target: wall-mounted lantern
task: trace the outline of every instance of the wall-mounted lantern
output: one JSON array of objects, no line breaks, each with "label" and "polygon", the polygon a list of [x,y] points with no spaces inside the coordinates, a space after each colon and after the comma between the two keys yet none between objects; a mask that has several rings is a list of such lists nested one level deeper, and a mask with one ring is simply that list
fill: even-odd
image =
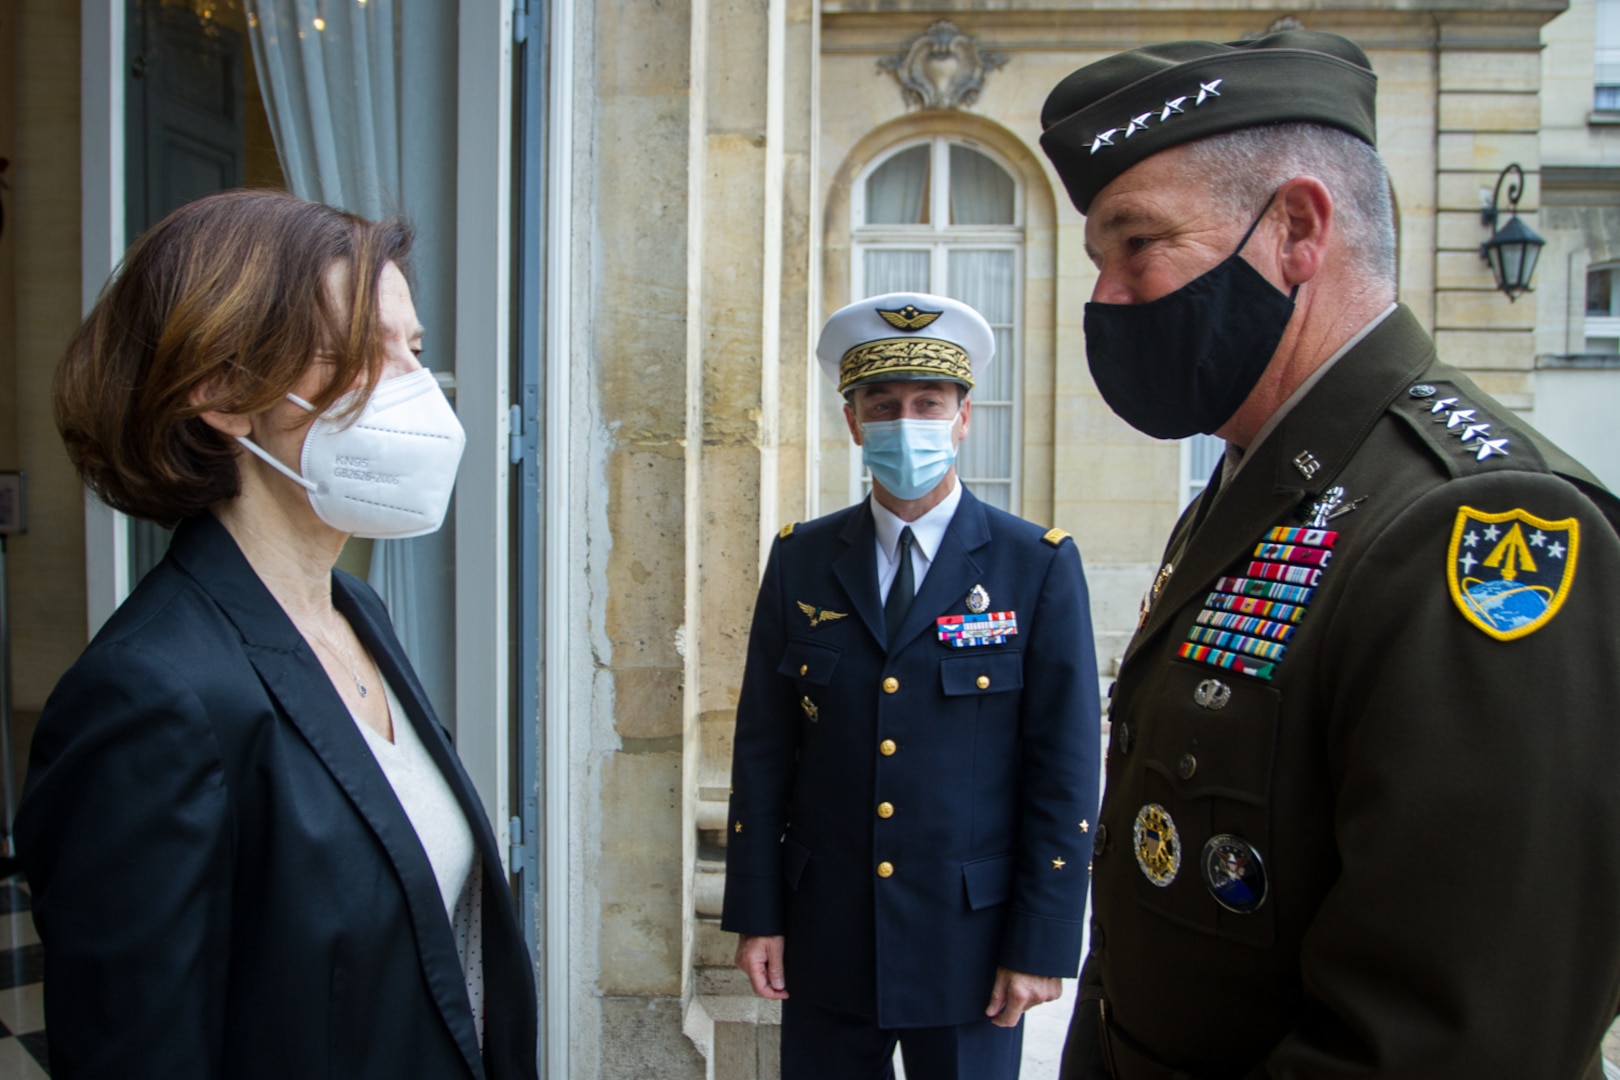
[{"label": "wall-mounted lantern", "polygon": [[[1544,240],[1518,218],[1517,207],[1524,187],[1524,172],[1517,162],[1506,167],[1499,176],[1490,204],[1482,212],[1482,223],[1494,230],[1493,235],[1481,245],[1481,256],[1490,265],[1498,288],[1513,302],[1518,295],[1531,290],[1531,280]],[[1508,207],[1512,215],[1507,223],[1497,228],[1501,203],[1502,185],[1511,173],[1517,173],[1517,179],[1510,183],[1507,191]]]}]

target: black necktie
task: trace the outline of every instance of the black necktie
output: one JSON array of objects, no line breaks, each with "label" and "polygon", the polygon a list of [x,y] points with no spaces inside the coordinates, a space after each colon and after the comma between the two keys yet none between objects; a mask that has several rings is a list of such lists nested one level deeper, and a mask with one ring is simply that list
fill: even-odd
[{"label": "black necktie", "polygon": [[908,526],[902,529],[898,547],[899,567],[890,589],[884,608],[887,639],[890,647],[894,646],[902,622],[913,601],[915,592],[915,577],[911,555],[913,540],[912,530]]}]

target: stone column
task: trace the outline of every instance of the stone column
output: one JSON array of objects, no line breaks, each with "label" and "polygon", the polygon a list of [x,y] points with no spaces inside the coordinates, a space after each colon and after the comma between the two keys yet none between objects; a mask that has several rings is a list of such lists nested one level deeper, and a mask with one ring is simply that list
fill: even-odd
[{"label": "stone column", "polygon": [[1504,166],[1516,162],[1525,170],[1525,189],[1518,209],[1533,229],[1539,216],[1540,26],[1553,11],[1499,12],[1439,16],[1438,58],[1436,216],[1434,327],[1439,356],[1465,369],[1484,389],[1513,409],[1527,412],[1533,404],[1534,333],[1538,311],[1533,296],[1511,303],[1498,289],[1478,249],[1491,232],[1480,220],[1481,196],[1489,197]]},{"label": "stone column", "polygon": [[803,496],[803,422],[793,419],[783,460],[782,409],[803,409],[808,312],[814,0],[704,0],[666,5],[634,0],[594,5],[580,43],[591,67],[580,85],[593,136],[575,191],[589,192],[576,220],[575,245],[589,251],[581,359],[590,370],[586,538],[591,645],[589,751],[583,764],[582,886],[588,927],[579,933],[597,969],[582,974],[573,1030],[576,1075],[608,1078],[754,1076],[762,1061],[774,1063],[774,1029],[756,1027],[757,1009],[728,970],[734,940],[696,913],[717,914],[731,730],[753,602],[769,542]]},{"label": "stone column", "polygon": [[690,134],[702,117],[701,72],[692,65],[705,5],[638,0],[604,0],[578,12],[579,113],[584,155],[577,165],[575,243],[586,294],[577,298],[576,345],[590,381],[584,429],[586,586],[577,606],[590,622],[589,712],[577,720],[590,744],[578,781],[585,789],[575,842],[581,849],[582,930],[575,944],[579,974],[570,1027],[574,1075],[593,1078],[702,1077],[704,1061],[681,1031],[681,1002],[685,981],[686,835],[683,824],[687,770],[685,687],[689,676],[690,462],[697,387],[689,322],[698,297],[693,199],[701,193],[703,143]]},{"label": "stone column", "polygon": [[707,28],[700,298],[693,324],[701,336],[693,351],[701,357],[700,438],[691,448],[689,478],[695,511],[689,522],[694,590],[687,603],[698,629],[689,639],[687,702],[698,728],[689,837],[694,857],[691,958],[695,977],[686,1028],[709,1057],[709,1077],[775,1076],[777,1009],[753,997],[744,978],[730,966],[736,939],[718,930],[732,730],[755,594],[766,556],[781,524],[803,517],[806,473],[804,406],[808,391],[811,186],[815,9],[814,0],[711,0]]}]

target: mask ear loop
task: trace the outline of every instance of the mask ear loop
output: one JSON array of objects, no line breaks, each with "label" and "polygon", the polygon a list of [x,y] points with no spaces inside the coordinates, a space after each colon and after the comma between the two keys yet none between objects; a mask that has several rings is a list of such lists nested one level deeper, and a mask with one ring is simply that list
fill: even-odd
[{"label": "mask ear loop", "polygon": [[[309,492],[319,494],[320,486],[302,476],[287,466],[246,436],[236,436],[236,441],[257,457],[289,479],[303,487]],[[309,412],[315,412],[314,406],[297,395],[290,392],[285,397]]]},{"label": "mask ear loop", "polygon": [[[1265,204],[1244,235],[1233,255],[1235,257],[1239,256],[1275,200],[1277,191],[1273,191]],[[1291,302],[1295,301],[1301,285],[1297,283],[1288,294]]]}]

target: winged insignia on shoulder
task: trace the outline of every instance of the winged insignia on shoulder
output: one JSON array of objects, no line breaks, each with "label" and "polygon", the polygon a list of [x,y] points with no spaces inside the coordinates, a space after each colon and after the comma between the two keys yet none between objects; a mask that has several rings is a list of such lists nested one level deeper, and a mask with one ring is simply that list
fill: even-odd
[{"label": "winged insignia on shoulder", "polygon": [[939,318],[944,312],[932,312],[920,310],[915,306],[909,304],[898,310],[890,310],[878,309],[878,314],[889,324],[898,329],[914,331],[923,329]]}]

